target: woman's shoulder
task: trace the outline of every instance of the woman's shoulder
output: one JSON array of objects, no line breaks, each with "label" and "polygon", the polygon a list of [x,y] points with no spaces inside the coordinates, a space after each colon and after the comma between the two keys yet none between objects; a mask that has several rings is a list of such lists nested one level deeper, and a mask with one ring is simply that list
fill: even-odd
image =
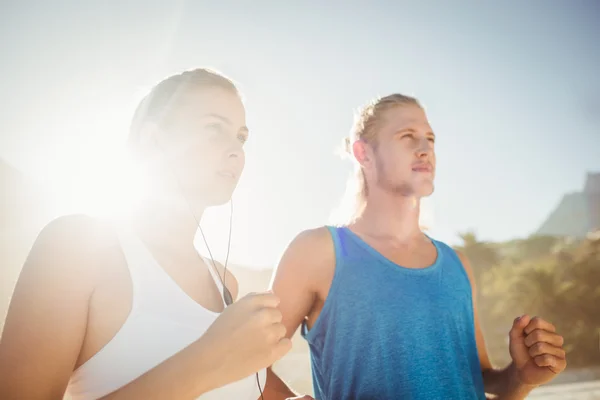
[{"label": "woman's shoulder", "polygon": [[73,252],[80,251],[84,252],[98,250],[114,245],[117,241],[117,237],[114,227],[109,221],[84,214],[71,214],[57,217],[44,226],[37,238],[35,243],[46,244],[50,244],[68,249]]},{"label": "woman's shoulder", "polygon": [[45,225],[37,237],[31,250],[29,257],[48,261],[41,264],[54,268],[69,269],[71,273],[88,275],[95,270],[95,266],[100,266],[107,257],[111,257],[119,247],[118,239],[114,227],[109,221],[83,214],[71,214],[57,217]]}]

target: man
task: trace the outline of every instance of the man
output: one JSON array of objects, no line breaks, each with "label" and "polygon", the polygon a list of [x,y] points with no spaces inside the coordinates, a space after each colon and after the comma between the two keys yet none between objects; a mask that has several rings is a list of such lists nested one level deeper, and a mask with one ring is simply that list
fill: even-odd
[{"label": "man", "polygon": [[[563,339],[547,321],[526,315],[516,318],[509,334],[512,363],[502,370],[493,369],[488,356],[478,317],[472,268],[465,256],[424,234],[419,227],[419,200],[433,192],[436,162],[434,146],[435,137],[424,111],[416,99],[398,93],[376,100],[364,108],[358,117],[351,136],[346,142],[348,151],[356,161],[359,188],[353,217],[346,226],[320,228],[303,232],[294,239],[285,252],[275,272],[272,287],[281,300],[279,305],[289,338],[302,323],[302,332],[310,346],[315,399],[485,399],[485,392],[506,399],[522,399],[534,388],[552,379],[566,367]],[[281,399],[290,394],[278,379],[268,379],[264,398]]]}]

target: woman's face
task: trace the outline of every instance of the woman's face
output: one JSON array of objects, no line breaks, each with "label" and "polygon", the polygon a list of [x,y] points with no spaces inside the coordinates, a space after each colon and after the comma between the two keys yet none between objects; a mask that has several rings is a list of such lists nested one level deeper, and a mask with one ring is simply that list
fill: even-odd
[{"label": "woman's face", "polygon": [[194,90],[183,95],[169,117],[168,127],[160,130],[158,137],[159,144],[165,158],[167,171],[166,179],[176,179],[180,190],[190,204],[206,206],[219,205],[229,201],[242,173],[245,162],[244,144],[248,137],[248,129],[246,125],[245,109],[238,95],[225,89],[214,87]]}]

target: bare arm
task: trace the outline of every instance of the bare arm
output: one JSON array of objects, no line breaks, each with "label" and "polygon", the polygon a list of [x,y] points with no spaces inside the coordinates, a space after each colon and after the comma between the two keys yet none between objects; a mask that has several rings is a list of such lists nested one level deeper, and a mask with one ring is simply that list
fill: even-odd
[{"label": "bare arm", "polygon": [[[11,302],[0,344],[0,399],[62,399],[64,393],[80,351],[86,328],[87,304],[93,289],[93,256],[97,249],[92,242],[97,231],[84,216],[57,219],[45,227],[38,237],[21,271]],[[71,229],[66,226],[77,226],[77,234]]]},{"label": "bare arm", "polygon": [[[298,328],[312,310],[318,295],[318,282],[324,282],[331,279],[335,262],[335,256],[333,242],[329,233],[325,227],[301,232],[290,244],[284,253],[274,272],[271,287],[280,300],[279,307],[283,317],[282,321],[287,331],[286,335],[289,339],[294,335]],[[277,375],[271,372],[267,381],[264,396],[266,400],[282,400],[296,395]]]},{"label": "bare arm", "polygon": [[[0,344],[0,399],[62,399],[80,352],[87,324],[88,303],[106,258],[106,250],[114,241],[109,233],[89,217],[73,216],[58,219],[49,224],[38,237],[21,272],[12,300]],[[206,392],[242,378],[269,365],[289,350],[290,343],[280,339],[283,335],[283,326],[277,322],[281,317],[276,308],[278,301],[273,294],[248,295],[226,309],[200,339],[132,382],[109,395],[104,399],[159,398],[195,398]]]},{"label": "bare arm", "polygon": [[263,395],[264,399],[269,400],[274,400],[285,399],[292,398],[298,395],[279,377],[274,372],[270,366],[267,370],[266,383],[265,387],[263,391]]},{"label": "bare arm", "polygon": [[458,255],[469,278],[472,289],[473,306],[475,326],[475,331],[477,347],[483,377],[485,393],[497,396],[496,398],[504,400],[509,400],[524,399],[536,386],[526,385],[519,380],[515,366],[513,363],[503,369],[494,369],[490,361],[480,323],[477,307],[477,289],[473,271],[468,258],[459,252]]}]

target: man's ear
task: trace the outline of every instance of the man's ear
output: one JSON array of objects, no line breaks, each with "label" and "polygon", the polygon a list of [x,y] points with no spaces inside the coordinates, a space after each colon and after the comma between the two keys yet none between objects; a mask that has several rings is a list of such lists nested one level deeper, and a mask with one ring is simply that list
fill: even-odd
[{"label": "man's ear", "polygon": [[352,145],[352,152],[356,160],[361,166],[365,166],[371,162],[371,158],[369,152],[369,146],[367,142],[361,139],[355,141]]}]

